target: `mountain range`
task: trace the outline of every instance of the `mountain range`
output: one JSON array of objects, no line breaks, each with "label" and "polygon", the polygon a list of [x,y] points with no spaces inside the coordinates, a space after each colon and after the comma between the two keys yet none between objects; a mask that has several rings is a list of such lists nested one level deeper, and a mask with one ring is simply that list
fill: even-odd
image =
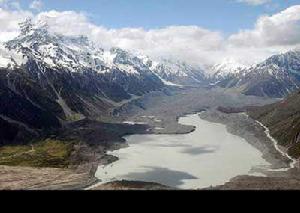
[{"label": "mountain range", "polygon": [[5,43],[0,45],[0,98],[1,104],[0,109],[1,139],[1,143],[24,141],[33,137],[44,131],[59,128],[67,122],[79,120],[86,118],[100,119],[104,117],[109,117],[112,109],[149,92],[160,90],[167,86],[176,86],[180,84],[198,83],[204,80],[202,70],[195,70],[184,63],[178,62],[174,63],[168,62],[163,64],[152,61],[147,57],[134,55],[119,48],[113,48],[106,50],[98,47],[84,36],[73,37],[60,35],[50,32],[45,24],[34,25],[28,20],[20,25],[21,31],[19,36]]},{"label": "mountain range", "polygon": [[20,35],[9,41],[0,45],[0,99],[1,103],[0,110],[0,127],[1,135],[0,144],[25,141],[52,129],[60,128],[69,122],[87,118],[100,119],[110,117],[113,109],[152,91],[159,91],[166,87],[201,86],[210,85],[214,87],[222,87],[236,90],[247,95],[282,98],[298,89],[300,85],[300,51],[294,51],[272,56],[261,63],[248,67],[234,64],[231,60],[212,66],[209,71],[182,61],[168,59],[154,60],[147,56],[134,54],[125,50],[116,47],[106,50],[83,36],[64,36],[49,31],[46,24],[33,24],[29,19],[20,25]]}]

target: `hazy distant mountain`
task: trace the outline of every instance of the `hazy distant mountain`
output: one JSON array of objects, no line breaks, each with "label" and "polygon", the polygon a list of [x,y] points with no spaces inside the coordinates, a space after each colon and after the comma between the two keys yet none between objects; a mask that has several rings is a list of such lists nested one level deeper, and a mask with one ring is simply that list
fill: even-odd
[{"label": "hazy distant mountain", "polygon": [[160,63],[154,62],[151,64],[150,69],[159,76],[165,81],[170,82],[174,84],[181,85],[202,85],[207,83],[207,77],[205,73],[199,66],[191,65],[181,61],[165,60],[161,60]]},{"label": "hazy distant mountain", "polygon": [[247,68],[248,67],[238,62],[231,58],[225,58],[225,59],[220,62],[222,63],[218,63],[208,68],[211,78],[217,81],[223,80],[223,79],[228,77],[228,76],[237,74],[242,70]]}]

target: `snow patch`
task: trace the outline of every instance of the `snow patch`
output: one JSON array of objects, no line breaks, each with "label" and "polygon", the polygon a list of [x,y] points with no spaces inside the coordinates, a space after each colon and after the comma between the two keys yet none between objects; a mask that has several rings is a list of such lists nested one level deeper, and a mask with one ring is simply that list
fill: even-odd
[{"label": "snow patch", "polygon": [[23,55],[23,54],[12,51],[9,51],[4,45],[0,43],[0,67],[4,68],[8,68],[10,66],[20,66],[26,63],[27,61],[27,60]]}]

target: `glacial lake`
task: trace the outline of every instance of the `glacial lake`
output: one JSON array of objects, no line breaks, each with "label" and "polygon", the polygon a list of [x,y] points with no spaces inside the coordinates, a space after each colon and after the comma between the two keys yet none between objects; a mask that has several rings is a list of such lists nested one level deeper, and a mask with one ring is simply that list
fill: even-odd
[{"label": "glacial lake", "polygon": [[126,137],[129,147],[108,153],[119,158],[115,163],[105,166],[99,166],[95,176],[104,183],[119,180],[128,180],[135,181],[154,182],[181,189],[200,189],[223,184],[227,182],[232,178],[239,175],[260,175],[253,172],[252,168],[269,166],[270,164],[263,159],[261,153],[242,138],[231,134],[227,131],[225,125],[209,122],[200,118],[198,114],[195,114],[180,118],[179,122],[182,124],[195,126],[196,130],[190,134],[180,135],[134,135]]}]

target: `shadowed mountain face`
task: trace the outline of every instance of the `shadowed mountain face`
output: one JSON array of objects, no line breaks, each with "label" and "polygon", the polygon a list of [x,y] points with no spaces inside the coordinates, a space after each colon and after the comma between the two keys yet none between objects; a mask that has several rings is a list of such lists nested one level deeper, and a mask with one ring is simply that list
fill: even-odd
[{"label": "shadowed mountain face", "polygon": [[300,155],[300,92],[296,92],[289,96],[284,100],[280,102],[273,104],[253,109],[253,110],[249,111],[250,116],[260,121],[269,128],[271,133],[278,141],[281,145],[287,148],[290,155],[299,159]]}]

